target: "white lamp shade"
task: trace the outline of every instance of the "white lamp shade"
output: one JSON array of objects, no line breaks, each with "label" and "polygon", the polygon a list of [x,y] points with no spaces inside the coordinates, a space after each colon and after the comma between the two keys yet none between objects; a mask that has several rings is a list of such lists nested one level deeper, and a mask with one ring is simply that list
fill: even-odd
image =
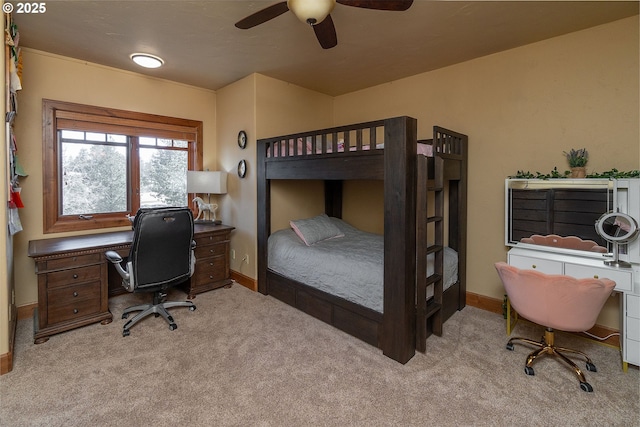
[{"label": "white lamp shade", "polygon": [[227,176],[226,172],[216,171],[187,171],[187,192],[197,194],[223,194],[227,193]]},{"label": "white lamp shade", "polygon": [[287,3],[288,8],[303,22],[315,25],[323,21],[333,9],[335,5],[335,0],[288,0]]}]

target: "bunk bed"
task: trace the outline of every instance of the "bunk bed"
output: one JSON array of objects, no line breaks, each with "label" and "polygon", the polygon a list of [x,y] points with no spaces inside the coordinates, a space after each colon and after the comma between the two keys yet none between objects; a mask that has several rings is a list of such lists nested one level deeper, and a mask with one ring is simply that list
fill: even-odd
[{"label": "bunk bed", "polygon": [[[257,157],[258,262],[258,290],[293,306],[348,333],[382,349],[383,354],[401,363],[407,363],[417,350],[425,352],[428,333],[442,334],[442,322],[465,306],[466,284],[466,198],[467,136],[435,126],[433,139],[417,142],[417,120],[405,116],[345,126],[258,140]],[[269,269],[269,239],[271,235],[271,213],[270,192],[272,180],[324,180],[325,212],[328,217],[342,218],[343,180],[383,180],[384,218],[382,292],[382,312],[318,289]],[[445,241],[448,236],[448,246],[457,252],[457,281],[443,292]],[[427,261],[429,255],[435,261],[427,276]],[[432,289],[432,296],[427,299],[427,289]]]}]

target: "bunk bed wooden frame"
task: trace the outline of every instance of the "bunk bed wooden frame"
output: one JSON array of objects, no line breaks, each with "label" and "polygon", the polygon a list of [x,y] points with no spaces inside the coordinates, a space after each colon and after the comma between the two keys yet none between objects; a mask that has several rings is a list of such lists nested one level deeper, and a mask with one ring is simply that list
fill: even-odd
[{"label": "bunk bed wooden frame", "polygon": [[[467,136],[435,126],[433,140],[425,141],[433,146],[433,157],[417,155],[417,123],[415,119],[405,116],[259,140],[257,146],[258,291],[270,295],[383,350],[383,354],[403,364],[413,357],[415,350],[424,351],[427,335],[431,332],[441,334],[443,321],[456,311],[464,307],[466,298],[466,198]],[[268,268],[268,238],[271,232],[271,180],[323,180],[325,185],[325,214],[342,218],[343,180],[362,180],[383,180],[384,202],[384,294],[383,314],[316,289],[278,274]],[[442,270],[444,235],[445,190],[448,186],[449,245],[459,253],[458,282],[442,295]],[[426,278],[426,253],[435,254],[434,274]],[[427,216],[428,191],[434,192],[435,215]],[[434,284],[434,297],[427,303],[426,286]],[[434,244],[427,246],[428,231],[435,228]],[[377,147],[382,132],[384,148]],[[340,150],[338,141],[342,137],[345,149]],[[313,141],[311,150],[303,141]]]}]

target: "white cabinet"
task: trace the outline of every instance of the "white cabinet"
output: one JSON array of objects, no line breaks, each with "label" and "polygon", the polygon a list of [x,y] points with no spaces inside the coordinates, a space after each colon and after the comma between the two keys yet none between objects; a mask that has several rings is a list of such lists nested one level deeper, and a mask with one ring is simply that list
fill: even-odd
[{"label": "white cabinet", "polygon": [[512,249],[508,253],[508,263],[520,269],[530,269],[539,271],[546,274],[563,274],[579,278],[607,278],[616,282],[616,286],[615,291],[626,292],[631,292],[633,288],[633,273],[631,269],[621,269],[604,265],[603,258],[592,257],[588,258],[538,250],[525,249],[517,247]]},{"label": "white cabinet", "polygon": [[[639,282],[638,272],[631,269],[611,267],[604,264],[604,258],[597,255],[585,256],[574,255],[571,250],[563,253],[557,251],[546,251],[541,248],[532,249],[521,247],[514,247],[508,253],[508,263],[521,269],[530,269],[539,271],[546,274],[563,274],[579,278],[607,278],[616,282],[615,291],[622,292],[621,329],[621,347],[623,362],[640,366],[640,296],[634,290],[634,281]],[[636,284],[636,288],[640,292],[640,284]]]},{"label": "white cabinet", "polygon": [[605,266],[599,267],[591,265],[584,265],[569,263],[565,263],[564,274],[570,276],[581,279],[584,278],[606,278],[615,281],[616,283],[615,291],[624,292],[624,291],[628,292],[632,290],[633,286],[633,275],[631,269],[617,269],[613,267],[609,267]]},{"label": "white cabinet", "polygon": [[520,255],[512,254],[510,250],[508,263],[520,269],[530,269],[539,271],[546,274],[563,274],[563,263],[561,262],[530,255]]},{"label": "white cabinet", "polygon": [[625,297],[623,309],[626,314],[624,318],[624,336],[625,345],[623,348],[623,360],[640,367],[640,296],[630,294],[626,294]]}]

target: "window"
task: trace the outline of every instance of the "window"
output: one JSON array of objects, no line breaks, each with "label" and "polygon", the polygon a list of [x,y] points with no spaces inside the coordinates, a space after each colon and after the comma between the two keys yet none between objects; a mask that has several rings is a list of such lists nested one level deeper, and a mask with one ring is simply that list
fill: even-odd
[{"label": "window", "polygon": [[44,136],[44,233],[81,230],[128,225],[127,214],[134,215],[140,207],[169,206],[184,206],[189,204],[190,197],[186,190],[186,170],[202,170],[202,122],[126,111],[43,100]]}]

